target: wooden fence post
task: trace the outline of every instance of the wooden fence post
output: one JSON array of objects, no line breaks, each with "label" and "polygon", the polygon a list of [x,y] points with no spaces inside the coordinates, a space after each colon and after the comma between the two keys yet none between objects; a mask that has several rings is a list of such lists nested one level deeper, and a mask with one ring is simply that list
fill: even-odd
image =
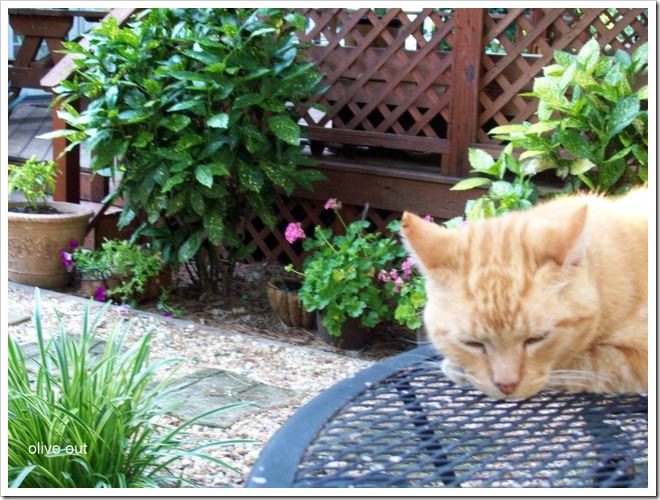
[{"label": "wooden fence post", "polygon": [[[65,154],[64,151],[67,146],[67,141],[65,137],[52,138],[53,154],[53,158],[58,166],[58,175],[56,179],[56,187],[53,197],[55,201],[63,201],[73,203],[80,203],[80,148],[77,146]],[[58,116],[59,107],[52,108],[52,130],[54,131],[67,128],[66,122]],[[70,104],[79,110],[80,109],[79,100]]]},{"label": "wooden fence post", "polygon": [[450,151],[448,155],[444,155],[441,169],[443,174],[450,176],[465,177],[469,171],[468,156],[468,148],[475,141],[479,102],[483,25],[486,9],[468,8],[460,8],[455,10],[454,21],[455,33],[452,51],[453,55],[452,72],[452,94],[450,120],[448,134]]}]

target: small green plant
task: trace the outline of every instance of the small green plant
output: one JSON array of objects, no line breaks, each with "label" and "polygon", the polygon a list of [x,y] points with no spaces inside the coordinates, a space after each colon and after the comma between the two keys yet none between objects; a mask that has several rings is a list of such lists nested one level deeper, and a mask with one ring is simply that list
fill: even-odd
[{"label": "small green plant", "polygon": [[535,79],[532,92],[523,95],[539,98],[536,123],[513,124],[496,127],[488,133],[523,150],[519,158],[529,173],[552,169],[567,183],[567,188],[574,190],[586,185],[588,189],[610,194],[618,193],[648,181],[648,86],[641,84],[643,76],[648,72],[648,44],[641,45],[630,55],[620,49],[612,56],[603,55],[596,39],[591,39],[575,55],[562,51],[555,52],[554,63],[545,67],[543,76]]},{"label": "small green plant", "polygon": [[[373,327],[382,322],[394,319],[411,330],[421,326],[420,314],[425,302],[423,280],[412,267],[412,261],[406,257],[404,246],[394,238],[375,231],[368,231],[370,224],[367,220],[359,220],[346,224],[340,214],[341,202],[331,197],[325,204],[325,209],[334,211],[344,230],[344,234],[334,234],[331,229],[315,226],[313,238],[307,238],[299,222],[289,223],[284,236],[290,244],[302,239],[303,250],[311,253],[304,260],[302,271],[303,281],[299,294],[306,311],[322,311],[323,324],[332,336],[341,335],[341,326],[350,318],[358,318],[364,327]],[[393,233],[397,232],[399,222],[395,221],[387,228]],[[286,270],[294,272],[293,266],[289,265]]]},{"label": "small green plant", "polygon": [[55,161],[41,161],[37,160],[36,156],[33,156],[22,165],[9,164],[8,169],[8,185],[10,194],[16,191],[23,193],[28,206],[31,212],[39,213],[44,211],[47,204],[47,195],[55,191],[55,181],[58,170]]},{"label": "small green plant", "polygon": [[70,273],[74,268],[78,274],[88,278],[106,281],[115,280],[117,284],[104,291],[97,291],[97,300],[105,301],[107,295],[123,302],[128,302],[137,294],[144,292],[149,280],[159,275],[163,269],[163,260],[159,251],[152,250],[150,246],[145,244],[137,244],[127,240],[115,240],[105,239],[98,249],[85,249],[75,240],[71,240],[68,251],[61,251],[62,262]]},{"label": "small green plant", "polygon": [[[171,467],[184,457],[199,457],[230,468],[225,462],[203,453],[206,448],[249,442],[244,440],[198,441],[185,430],[205,416],[230,409],[246,403],[225,406],[209,411],[173,428],[158,421],[174,408],[176,385],[172,379],[181,360],[169,359],[153,363],[149,362],[151,333],[146,333],[137,344],[129,348],[126,342],[131,322],[116,323],[106,341],[106,346],[102,354],[94,355],[89,350],[95,342],[95,332],[103,320],[107,305],[92,319],[89,305],[85,311],[80,337],[70,337],[59,314],[59,334],[47,341],[41,324],[38,288],[35,293],[35,318],[38,352],[34,358],[28,358],[15,339],[9,338],[8,363],[8,481],[10,487],[57,488],[90,487],[172,487],[190,483]],[[156,375],[167,373],[159,382]]]},{"label": "small green plant", "polygon": [[[312,181],[323,179],[308,155],[303,154],[299,121],[303,107],[312,105],[311,98],[323,92],[322,76],[313,63],[305,61],[305,48],[294,32],[305,29],[306,17],[287,9],[206,8],[202,9],[147,9],[127,27],[119,27],[111,17],[88,35],[89,50],[73,42],[65,44],[68,53],[77,57],[74,75],[57,89],[63,110],[59,113],[72,129],[52,135],[65,134],[71,146],[85,142],[94,152],[90,168],[100,175],[115,177],[118,181],[117,195],[125,201],[119,225],[124,226],[136,219],[142,221],[139,231],[153,239],[167,261],[185,265],[194,284],[203,290],[215,289],[222,279],[226,295],[230,293],[235,264],[254,250],[246,245],[246,223],[256,215],[267,227],[275,226],[275,202],[281,192],[291,194],[297,186],[312,190]],[[88,107],[79,114],[68,102],[81,98],[90,99]]]}]

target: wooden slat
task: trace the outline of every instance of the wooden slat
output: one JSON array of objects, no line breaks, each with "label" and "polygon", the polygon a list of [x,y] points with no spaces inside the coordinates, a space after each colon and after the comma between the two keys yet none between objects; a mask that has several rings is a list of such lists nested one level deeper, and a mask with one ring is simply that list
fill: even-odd
[{"label": "wooden slat", "polygon": [[34,8],[10,8],[8,11],[9,15],[19,14],[20,15],[36,15],[50,17],[57,17],[66,16],[81,17],[90,20],[98,20],[104,17],[107,13],[106,9],[99,10],[83,9],[55,8],[48,8],[44,9]]},{"label": "wooden slat", "polygon": [[[352,58],[355,62],[343,71],[338,78],[344,78],[354,80],[360,77],[366,69],[380,63],[369,78],[370,81],[390,81],[393,76],[406,83],[417,83],[419,77],[411,72],[404,71],[409,60],[406,58],[388,57],[384,48],[373,48],[369,51],[360,53],[357,47],[339,47],[330,53],[324,54],[323,47],[313,47],[311,51],[314,60],[322,62],[325,70],[335,72],[343,62]],[[451,60],[451,52],[439,51],[428,53],[426,57],[418,61],[415,70],[424,73],[432,72],[438,65],[444,64],[447,59]],[[357,58],[352,55],[356,53],[360,54]],[[412,51],[403,51],[407,55]]]},{"label": "wooden slat", "polygon": [[[432,106],[436,103],[439,96],[445,95],[450,87],[449,83],[443,84],[430,84],[426,81],[419,84],[405,82],[400,84],[397,89],[393,92],[383,94],[383,90],[385,86],[384,82],[377,81],[371,82],[359,89],[353,96],[352,100],[359,103],[366,103],[375,95],[382,95],[381,103],[392,106],[398,107],[401,103],[401,96],[394,93],[399,89],[408,102],[414,102],[415,106],[428,108]],[[348,92],[355,81],[341,78],[334,86],[325,93],[324,98],[328,101],[334,102],[337,101],[346,102],[348,99]],[[438,67],[440,71],[449,67],[449,62]],[[426,92],[430,89],[433,95],[426,95]],[[410,96],[414,96],[413,100]]]},{"label": "wooden slat", "polygon": [[[80,179],[79,146],[74,147],[67,155],[60,155],[68,145],[65,136],[52,139],[54,159],[58,166],[58,175],[56,181],[56,189],[53,198],[57,201],[64,201],[74,203],[80,203]],[[66,128],[66,123],[58,115],[58,108],[52,108],[52,126],[53,130],[57,130]],[[80,108],[77,102],[73,102],[72,106]]]},{"label": "wooden slat", "polygon": [[73,22],[73,15],[69,14],[68,11],[63,11],[56,16],[46,15],[27,9],[28,14],[20,14],[15,11],[9,11],[9,21],[12,28],[17,35],[26,36],[38,36],[42,38],[55,38],[61,40],[65,38],[72,26]]},{"label": "wooden slat", "polygon": [[368,145],[387,148],[396,148],[427,153],[449,153],[448,141],[444,139],[381,133],[366,131],[335,129],[311,126],[307,128],[307,136],[313,140],[359,145]]},{"label": "wooden slat", "polygon": [[41,88],[40,80],[48,73],[49,68],[15,67],[8,67],[8,79],[11,83],[13,88],[32,88],[36,89]]},{"label": "wooden slat", "polygon": [[[333,158],[324,158],[319,161],[318,167],[327,178],[326,182],[316,184],[314,191],[295,190],[294,194],[299,197],[324,201],[331,197],[339,197],[344,203],[362,207],[368,202],[371,208],[389,210],[399,212],[409,210],[422,214],[428,214],[440,219],[448,219],[463,213],[465,202],[475,196],[475,192],[449,191],[459,179],[435,173],[400,169],[390,166],[379,167],[372,165],[367,166],[362,162]],[[384,161],[384,166],[392,162]]]},{"label": "wooden slat", "polygon": [[480,61],[482,49],[482,33],[485,11],[481,9],[469,12],[465,9],[458,9],[454,17],[456,30],[455,47],[454,52],[452,102],[450,122],[454,125],[451,130],[449,155],[444,158],[442,171],[446,175],[466,177],[470,166],[467,160],[468,149],[471,143],[475,141],[478,109],[477,109],[480,86]]}]

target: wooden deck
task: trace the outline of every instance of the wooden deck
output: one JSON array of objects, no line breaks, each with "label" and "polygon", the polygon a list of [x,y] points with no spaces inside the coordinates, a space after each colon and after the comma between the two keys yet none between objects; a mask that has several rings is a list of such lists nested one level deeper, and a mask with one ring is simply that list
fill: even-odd
[{"label": "wooden deck", "polygon": [[52,140],[38,139],[36,136],[49,132],[52,126],[51,112],[48,107],[50,100],[47,96],[31,96],[20,101],[13,109],[9,116],[8,127],[8,157],[9,163],[21,163],[34,155],[39,160],[53,160]]},{"label": "wooden deck", "polygon": [[[49,160],[54,160],[53,153],[53,140],[37,138],[40,135],[52,131],[52,115],[49,105],[51,100],[48,94],[22,97],[11,109],[8,122],[8,164],[21,164],[33,156],[42,161]],[[80,156],[81,166],[81,200],[86,201],[99,202],[102,197],[96,196],[92,192],[92,187],[90,183],[91,173],[88,167],[90,163],[90,157],[83,145]]]}]

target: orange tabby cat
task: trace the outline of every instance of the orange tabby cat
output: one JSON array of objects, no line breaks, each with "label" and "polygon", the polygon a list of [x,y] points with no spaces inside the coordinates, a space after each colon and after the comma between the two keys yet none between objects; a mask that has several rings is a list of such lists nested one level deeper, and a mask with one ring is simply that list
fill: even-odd
[{"label": "orange tabby cat", "polygon": [[426,277],[427,304],[424,315],[426,329],[432,342],[444,357],[443,371],[458,384],[471,384],[492,397],[512,399],[529,397],[545,387],[575,391],[606,392],[646,392],[648,357],[648,214],[648,189],[639,189],[617,199],[586,195],[559,198],[526,211],[512,213],[499,218],[471,222],[462,229],[447,229],[407,212],[403,214],[401,230],[404,241]]}]

